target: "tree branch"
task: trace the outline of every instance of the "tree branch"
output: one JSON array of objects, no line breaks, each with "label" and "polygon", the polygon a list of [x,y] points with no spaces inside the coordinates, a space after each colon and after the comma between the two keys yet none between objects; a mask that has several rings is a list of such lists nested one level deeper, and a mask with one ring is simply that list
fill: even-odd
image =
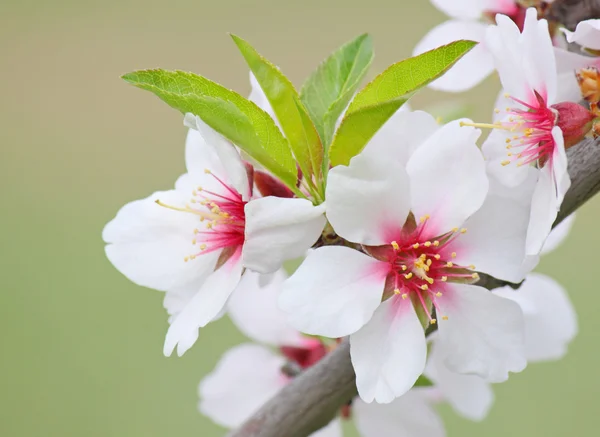
[{"label": "tree branch", "polygon": [[[228,437],[306,437],[331,421],[343,405],[348,404],[357,393],[355,382],[355,375],[350,359],[350,345],[346,339],[339,347],[311,368],[301,374],[285,387],[237,430],[230,433]],[[587,139],[568,150],[569,173],[573,184],[567,193],[556,221],[555,226],[600,191],[600,139],[596,140]],[[489,288],[494,288],[504,284],[487,275],[478,283]]]}]

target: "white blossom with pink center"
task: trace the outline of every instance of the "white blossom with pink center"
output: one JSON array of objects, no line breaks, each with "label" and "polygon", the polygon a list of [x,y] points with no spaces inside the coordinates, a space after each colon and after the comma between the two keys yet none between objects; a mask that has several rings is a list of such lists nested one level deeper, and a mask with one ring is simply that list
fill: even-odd
[{"label": "white blossom with pink center", "polygon": [[[245,293],[235,293],[228,304],[229,315],[240,330],[257,343],[248,343],[237,346],[225,353],[213,371],[201,381],[198,391],[200,401],[198,405],[200,412],[226,428],[238,427],[291,380],[284,370],[284,366],[294,366],[299,370],[312,366],[328,353],[328,349],[317,339],[304,337],[287,323],[285,316],[276,306],[277,298],[286,275],[282,270],[268,278],[260,277],[255,273],[247,273],[242,280],[246,282]],[[324,428],[312,434],[312,437],[342,437],[341,419],[353,419],[362,437],[393,437],[399,435],[414,437],[425,435],[432,437],[444,437],[445,433],[442,422],[429,403],[424,390],[415,389],[388,405],[369,405],[357,399],[341,409],[340,416]],[[269,283],[261,284],[266,278]]]},{"label": "white blossom with pink center", "polygon": [[496,14],[503,14],[511,18],[518,26],[522,27],[525,15],[525,9],[514,0],[431,0],[432,4],[441,11],[448,15],[451,19],[435,27],[426,34],[413,51],[414,56],[457,40],[464,39],[480,42],[477,46],[468,53],[440,78],[433,82],[430,87],[441,90],[455,92],[465,91],[477,85],[494,71],[494,61],[484,41],[485,31],[489,23],[494,21]]},{"label": "white blossom with pink center", "polygon": [[500,108],[496,109],[498,121],[488,126],[494,129],[482,147],[490,174],[500,182],[517,190],[521,189],[531,171],[528,165],[535,164],[537,177],[531,200],[531,212],[527,240],[527,253],[533,255],[539,253],[550,231],[566,192],[570,186],[565,149],[565,139],[559,124],[568,119],[558,116],[563,109],[562,105],[556,105],[557,72],[555,58],[546,20],[537,20],[537,11],[531,7],[527,11],[522,33],[507,16],[497,15],[498,25],[489,27],[486,32],[485,43],[493,56],[506,94]]},{"label": "white blossom with pink center", "polygon": [[[193,345],[198,337],[198,329],[219,316],[233,291],[244,287],[240,281],[245,267],[251,266],[266,272],[278,270],[284,260],[301,256],[320,237],[325,221],[323,214],[324,206],[316,207],[306,199],[253,198],[252,169],[242,161],[236,148],[196,117],[188,114],[184,120],[190,129],[186,143],[186,164],[188,172],[178,179],[174,190],[157,192],[145,199],[132,202],[124,206],[103,231],[107,256],[114,266],[135,283],[167,292],[164,304],[170,316],[170,325],[164,345],[164,353],[169,356],[174,349],[181,355]],[[265,243],[274,242],[268,255],[263,257]]]},{"label": "white blossom with pink center", "polygon": [[399,116],[407,121],[397,142],[370,144],[346,166],[337,166],[330,171],[326,193],[328,218],[335,231],[347,241],[361,245],[363,252],[346,247],[323,247],[311,252],[296,272],[286,281],[280,300],[280,307],[289,314],[291,324],[302,332],[336,338],[350,335],[352,361],[356,372],[359,394],[365,402],[387,403],[407,392],[424,369],[427,349],[422,322],[439,324],[440,341],[448,344],[446,364],[455,372],[477,374],[491,381],[504,381],[510,372],[524,369],[522,312],[517,305],[474,285],[478,270],[506,280],[519,282],[524,277],[525,237],[528,215],[528,207],[511,199],[488,195],[488,183],[483,158],[475,143],[481,132],[455,122],[439,127],[431,117],[421,112],[408,112]]}]

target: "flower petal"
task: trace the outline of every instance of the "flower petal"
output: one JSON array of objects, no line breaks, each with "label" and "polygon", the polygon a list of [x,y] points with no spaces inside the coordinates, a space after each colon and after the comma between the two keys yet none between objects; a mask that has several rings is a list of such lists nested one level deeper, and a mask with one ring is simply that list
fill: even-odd
[{"label": "flower petal", "polygon": [[574,339],[578,330],[576,313],[565,290],[558,283],[548,276],[532,273],[527,278],[518,290],[514,290],[508,286],[493,290],[494,294],[513,300],[521,306],[525,319],[525,349],[527,359],[533,361],[559,360],[566,354],[568,344]]},{"label": "flower petal", "polygon": [[514,163],[505,166],[501,163],[507,160],[506,140],[512,137],[515,133],[505,130],[493,129],[482,145],[482,151],[487,164],[487,170],[491,176],[504,185],[508,187],[514,188],[522,184],[528,179],[531,166],[518,166]]},{"label": "flower petal", "polygon": [[546,254],[553,251],[565,241],[570,232],[572,227],[575,220],[575,213],[572,213],[560,223],[553,228],[545,242],[541,252],[541,254]]},{"label": "flower petal", "polygon": [[559,206],[556,194],[556,188],[552,176],[549,171],[539,171],[539,177],[533,194],[530,217],[526,241],[526,254],[533,255],[539,254],[551,230],[559,209]]},{"label": "flower petal", "polygon": [[381,301],[388,265],[350,248],[334,246],[320,248],[310,252],[307,257],[297,270],[284,284],[279,301],[280,308],[289,314],[289,321],[294,327],[307,334],[327,336],[333,338],[343,337],[355,332],[368,322]]},{"label": "flower petal", "polygon": [[495,195],[489,195],[482,207],[463,225],[468,231],[456,240],[455,250],[457,254],[456,262],[463,265],[474,264],[477,271],[487,273],[497,278],[513,282],[521,282],[528,272],[523,269],[523,264],[525,260],[525,242],[529,220],[530,207],[512,199]]},{"label": "flower petal", "polygon": [[453,408],[457,413],[470,420],[479,421],[484,419],[487,415],[494,401],[494,394],[489,384],[480,377],[475,375],[465,375],[450,371],[443,362],[444,357],[448,354],[441,350],[443,345],[434,340],[433,346],[430,350],[425,374],[434,384],[436,388],[440,391],[443,397]]},{"label": "flower petal", "polygon": [[261,285],[261,274],[247,270],[244,274],[239,285],[228,301],[228,314],[236,326],[248,337],[253,340],[271,345],[278,346],[284,345],[293,346],[302,344],[302,335],[288,324],[286,315],[277,306],[278,296],[288,275],[281,269],[272,275],[271,280],[265,285]]},{"label": "flower petal", "polygon": [[198,405],[199,411],[220,425],[230,428],[238,427],[286,384],[287,380],[281,372],[281,368],[285,362],[284,357],[275,354],[265,347],[253,344],[242,344],[231,349],[224,354],[213,371],[202,380],[198,389],[200,400]]},{"label": "flower petal", "polygon": [[[428,86],[434,89],[453,92],[461,92],[472,88],[477,85],[494,71],[494,61],[484,44],[479,44],[462,58],[447,72]],[[414,56],[460,39],[465,39],[479,42],[484,39],[486,25],[475,21],[465,20],[449,20],[431,29],[417,45],[413,51]]]},{"label": "flower petal", "polygon": [[570,177],[567,170],[568,163],[564,143],[564,139],[561,127],[555,126],[552,131],[552,136],[555,143],[552,162],[552,177],[556,186],[557,201],[559,209],[566,193],[570,187],[571,183]]},{"label": "flower petal", "polygon": [[445,321],[438,313],[440,341],[446,354],[444,361],[449,370],[459,373],[477,375],[491,382],[504,382],[508,377],[508,372],[521,372],[526,366],[524,343],[524,327],[523,314],[519,306],[510,300],[498,297],[482,287],[470,285],[452,284],[447,289],[443,297],[437,300],[443,315],[449,317]]},{"label": "flower petal", "polygon": [[243,262],[246,267],[261,273],[271,273],[279,269],[284,261],[302,256],[320,237],[326,222],[324,214],[325,210],[325,204],[314,206],[309,200],[294,198],[281,198],[271,196],[250,201],[245,207],[246,221],[245,230],[246,238],[242,254]]},{"label": "flower petal", "polygon": [[359,399],[355,399],[352,404],[356,427],[362,437],[424,437],[444,437],[446,433],[442,422],[439,416],[418,389],[414,389],[386,405],[365,403]]},{"label": "flower petal", "polygon": [[203,327],[219,315],[231,294],[239,283],[243,267],[239,258],[240,254],[236,253],[223,265],[207,277],[204,283],[187,305],[172,321],[167,333],[163,351],[166,356],[170,356],[176,345],[178,355],[181,356],[194,344],[198,337],[198,329]]},{"label": "flower petal", "polygon": [[105,249],[107,257],[119,271],[136,284],[164,291],[177,287],[191,284],[199,287],[204,278],[211,272],[217,259],[211,255],[199,257],[193,262],[184,262],[184,258],[192,253],[193,230],[198,224],[198,216],[164,208],[154,202],[158,200],[175,207],[184,207],[188,198],[174,190],[173,191],[157,192],[144,199],[131,202],[121,208],[114,219],[107,224],[103,231],[103,238],[107,245]]},{"label": "flower petal", "polygon": [[408,163],[407,170],[410,180],[412,211],[416,217],[430,215],[433,228],[443,232],[462,225],[466,219],[480,208],[488,192],[488,179],[485,172],[485,163],[476,143],[481,131],[470,127],[461,127],[458,120],[445,125],[428,138],[424,144],[415,151]]},{"label": "flower petal", "polygon": [[579,22],[574,32],[564,29],[563,30],[569,43],[576,43],[583,47],[595,50],[600,50],[600,19],[589,19],[584,21]]},{"label": "flower petal", "polygon": [[410,210],[409,183],[404,165],[381,154],[373,147],[352,158],[349,166],[337,166],[330,170],[326,189],[327,209],[327,217],[337,234],[350,241],[370,245],[390,244],[390,235],[396,236],[404,224]]},{"label": "flower petal", "polygon": [[379,403],[389,403],[408,392],[423,371],[425,366],[427,351],[427,347],[423,328],[409,298],[405,300],[398,297],[393,297],[381,303],[369,322],[361,329],[350,336],[350,352],[352,363],[356,373],[356,382],[359,394],[362,400],[368,403],[375,401]]},{"label": "flower petal", "polygon": [[269,114],[273,120],[274,120],[278,127],[280,127],[278,120],[270,103],[264,92],[260,86],[254,74],[250,71],[250,76],[251,92],[248,99],[256,104],[260,108]]}]

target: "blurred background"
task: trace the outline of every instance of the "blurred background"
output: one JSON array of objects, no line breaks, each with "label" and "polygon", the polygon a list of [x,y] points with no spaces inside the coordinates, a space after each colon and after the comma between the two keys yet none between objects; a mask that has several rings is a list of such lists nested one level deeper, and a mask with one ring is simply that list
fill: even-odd
[{"label": "blurred background", "polygon": [[[179,436],[221,436],[226,433],[197,412],[196,386],[226,348],[244,341],[226,319],[204,328],[197,344],[182,358],[165,358],[161,351],[167,324],[161,293],[131,284],[109,264],[104,255],[101,229],[124,203],[170,187],[184,170],[183,152],[185,133],[181,115],[148,93],[126,85],[118,76],[131,70],[154,67],[195,71],[247,95],[249,89],[247,68],[226,32],[234,32],[250,41],[299,85],[316,65],[342,43],[365,31],[374,36],[376,58],[369,77],[410,54],[414,45],[428,29],[445,18],[426,1],[356,0],[256,1],[127,0],[119,1],[26,0],[1,2],[0,9],[1,76],[0,133],[2,156],[0,163],[1,222],[0,365],[0,436]],[[543,260],[539,268],[567,286],[579,314],[580,333],[561,362],[531,365],[525,372],[496,387],[497,401],[488,419],[480,424],[459,419],[446,407],[441,408],[450,436],[556,436],[593,434],[596,429],[600,383],[597,372],[600,294],[592,274],[596,271],[600,198],[582,208],[568,242]],[[481,120],[488,119],[499,85],[495,77],[461,97],[426,91],[411,102],[417,109],[450,99],[452,105],[471,101],[470,114]]]}]

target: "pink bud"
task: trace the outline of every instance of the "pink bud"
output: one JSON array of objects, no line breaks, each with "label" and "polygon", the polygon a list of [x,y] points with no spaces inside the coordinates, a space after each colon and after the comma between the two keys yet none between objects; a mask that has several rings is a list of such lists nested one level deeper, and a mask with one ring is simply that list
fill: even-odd
[{"label": "pink bud", "polygon": [[594,114],[584,107],[576,103],[570,102],[563,102],[551,106],[552,109],[556,111],[557,115],[556,125],[562,129],[566,149],[580,142],[591,129],[595,118]]}]

